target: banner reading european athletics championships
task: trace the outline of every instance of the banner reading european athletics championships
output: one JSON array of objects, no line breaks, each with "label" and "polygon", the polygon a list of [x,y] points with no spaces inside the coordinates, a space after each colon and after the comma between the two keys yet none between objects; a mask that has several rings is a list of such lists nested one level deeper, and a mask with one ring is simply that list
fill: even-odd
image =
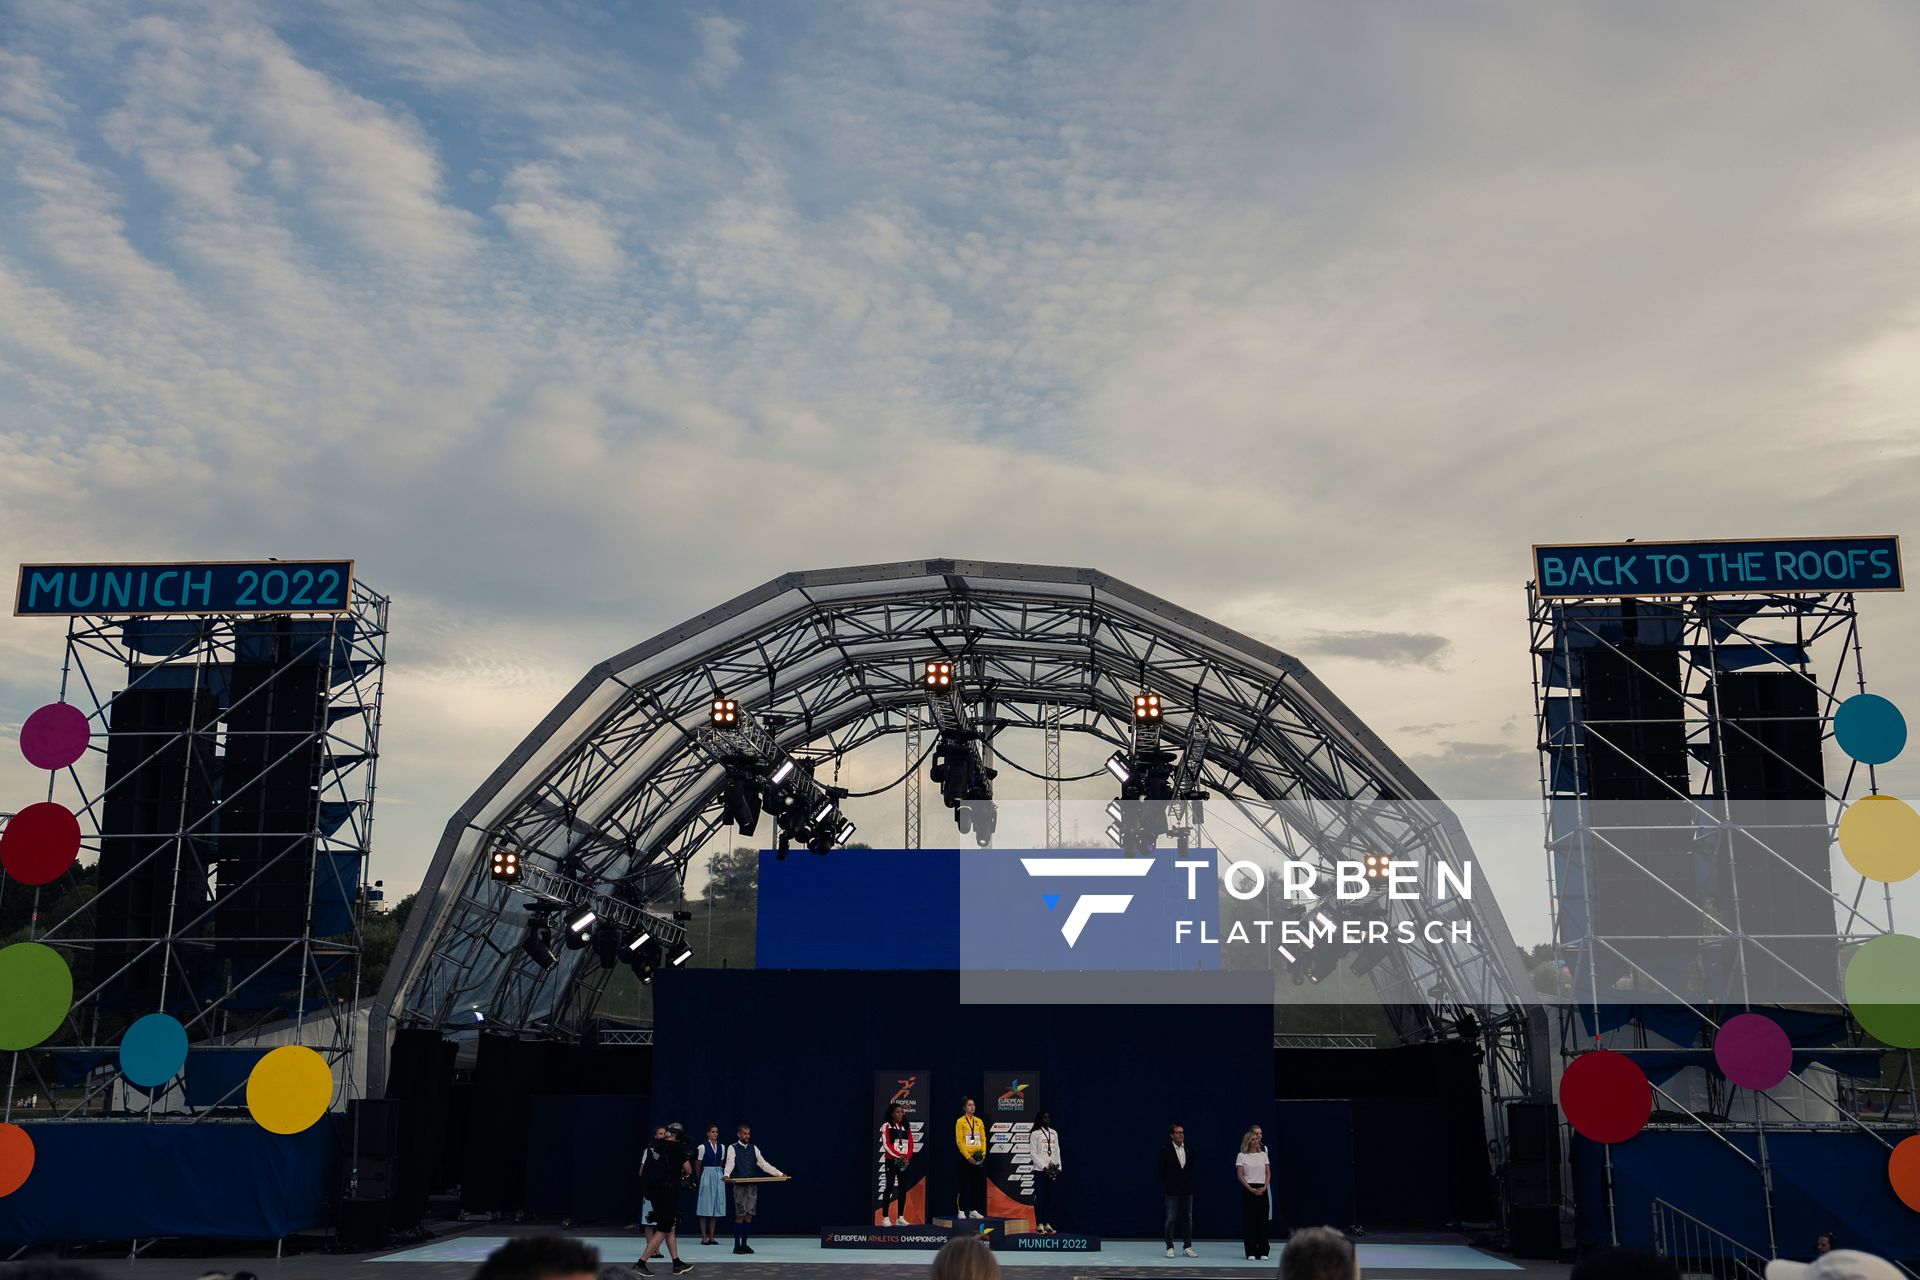
[{"label": "banner reading european athletics championships", "polygon": [[1040,1109],[1039,1078],[1037,1072],[989,1072],[985,1073],[982,1096],[988,1135],[986,1164],[988,1216],[1024,1222],[1031,1228],[1034,1224],[1033,1180],[1037,1175],[1032,1164],[1030,1133]]},{"label": "banner reading european athletics championships", "polygon": [[872,1207],[871,1219],[876,1226],[881,1221],[880,1198],[884,1184],[887,1157],[880,1142],[880,1129],[892,1104],[899,1103],[904,1107],[904,1119],[910,1127],[913,1141],[913,1153],[901,1180],[905,1190],[907,1220],[915,1223],[926,1223],[926,1127],[931,1095],[931,1074],[925,1070],[884,1070],[874,1072],[874,1116],[870,1131],[874,1163],[871,1167],[869,1200]]}]

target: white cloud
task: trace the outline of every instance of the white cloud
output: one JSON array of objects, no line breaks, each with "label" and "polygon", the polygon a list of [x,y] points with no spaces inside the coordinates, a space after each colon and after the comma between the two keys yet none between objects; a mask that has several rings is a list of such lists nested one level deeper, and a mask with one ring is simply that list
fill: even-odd
[{"label": "white cloud", "polygon": [[738,46],[747,29],[744,23],[719,15],[705,15],[695,23],[700,43],[700,53],[693,66],[693,76],[710,89],[720,89],[743,61]]},{"label": "white cloud", "polygon": [[[532,19],[440,1],[290,10],[183,1],[155,17],[109,1],[25,10],[0,68],[0,534],[21,556],[351,553],[395,601],[394,734],[382,781],[411,803],[380,826],[392,882],[420,869],[447,813],[591,661],[787,569],[943,554],[1091,564],[1286,647],[1345,646],[1310,660],[1394,744],[1407,724],[1437,774],[1477,786],[1518,778],[1530,738],[1521,584],[1534,540],[1901,528],[1920,469],[1911,395],[1920,214],[1900,170],[1920,117],[1900,13],[1861,5],[1808,33],[1780,9],[1676,10],[1634,25],[1589,12],[1492,9],[1469,35],[1425,11],[884,5],[768,10],[749,36],[732,18],[679,19],[582,9]],[[1907,597],[1875,598],[1865,621],[1876,687],[1920,706]],[[16,686],[55,678],[51,638],[14,623]],[[1444,669],[1366,660],[1445,647]]]}]

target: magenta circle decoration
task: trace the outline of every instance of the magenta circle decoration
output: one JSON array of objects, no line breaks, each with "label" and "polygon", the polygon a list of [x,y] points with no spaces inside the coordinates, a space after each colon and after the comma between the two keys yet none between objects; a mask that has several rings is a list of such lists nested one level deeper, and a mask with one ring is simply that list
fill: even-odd
[{"label": "magenta circle decoration", "polygon": [[90,726],[86,714],[73,704],[53,703],[40,707],[27,718],[20,733],[20,745],[23,756],[35,767],[51,771],[69,767],[83,756],[90,742]]},{"label": "magenta circle decoration", "polygon": [[1756,1091],[1770,1090],[1787,1078],[1792,1066],[1792,1046],[1787,1033],[1773,1020],[1758,1013],[1741,1013],[1724,1023],[1715,1037],[1713,1050],[1716,1062],[1727,1078],[1737,1086]]}]

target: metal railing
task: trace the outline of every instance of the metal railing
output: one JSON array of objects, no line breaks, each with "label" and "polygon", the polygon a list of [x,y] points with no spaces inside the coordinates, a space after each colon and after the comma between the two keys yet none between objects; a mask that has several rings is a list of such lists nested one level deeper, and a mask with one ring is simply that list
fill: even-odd
[{"label": "metal railing", "polygon": [[1656,1252],[1675,1262],[1685,1276],[1710,1276],[1718,1280],[1764,1280],[1766,1256],[1657,1197],[1652,1203],[1653,1233]]}]

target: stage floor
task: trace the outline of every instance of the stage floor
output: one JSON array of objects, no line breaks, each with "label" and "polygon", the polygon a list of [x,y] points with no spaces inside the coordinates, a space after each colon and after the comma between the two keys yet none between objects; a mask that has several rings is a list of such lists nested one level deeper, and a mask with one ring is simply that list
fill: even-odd
[{"label": "stage floor", "polygon": [[[1197,1271],[1276,1272],[1279,1248],[1268,1262],[1246,1261],[1237,1241],[1197,1241],[1198,1258],[1167,1258],[1162,1243],[1134,1240],[1108,1241],[1098,1254],[999,1254],[1003,1270],[1094,1272]],[[760,1268],[815,1264],[838,1268],[886,1266],[928,1268],[934,1255],[931,1250],[822,1249],[817,1237],[771,1237],[753,1239],[754,1255],[734,1256],[730,1246],[682,1245],[682,1257],[698,1266],[706,1262],[713,1271],[751,1273],[770,1280]],[[1517,1272],[1517,1264],[1459,1243],[1360,1243],[1361,1266],[1365,1275],[1456,1272]],[[508,1237],[474,1234],[439,1240],[428,1245],[373,1257],[373,1263],[478,1263]],[[587,1236],[582,1238],[599,1249],[605,1263],[631,1262],[637,1255],[637,1236]],[[656,1274],[667,1274],[666,1265],[652,1267]]]},{"label": "stage floor", "polygon": [[[227,1257],[76,1258],[104,1280],[193,1280],[211,1271],[251,1271],[261,1280],[467,1280],[485,1256],[509,1237],[559,1229],[530,1223],[475,1225],[420,1246],[368,1254],[291,1253],[276,1262],[270,1251]],[[704,1248],[696,1243],[682,1247],[699,1276],[720,1280],[830,1280],[857,1270],[861,1280],[926,1280],[932,1251],[822,1250],[816,1237],[756,1237],[754,1256],[735,1257],[729,1244]],[[1201,1257],[1168,1259],[1158,1241],[1108,1240],[1098,1255],[998,1255],[1009,1280],[1116,1280],[1145,1276],[1230,1277],[1277,1274],[1278,1247],[1269,1263],[1250,1263],[1240,1255],[1238,1241],[1200,1241],[1195,1246]],[[1567,1264],[1513,1261],[1473,1248],[1453,1237],[1389,1237],[1361,1242],[1360,1254],[1366,1280],[1447,1280],[1451,1274],[1470,1280],[1566,1280]],[[575,1232],[603,1254],[605,1280],[636,1280],[629,1265],[644,1245],[639,1234]],[[653,1266],[655,1276],[670,1275],[664,1262]]]}]

